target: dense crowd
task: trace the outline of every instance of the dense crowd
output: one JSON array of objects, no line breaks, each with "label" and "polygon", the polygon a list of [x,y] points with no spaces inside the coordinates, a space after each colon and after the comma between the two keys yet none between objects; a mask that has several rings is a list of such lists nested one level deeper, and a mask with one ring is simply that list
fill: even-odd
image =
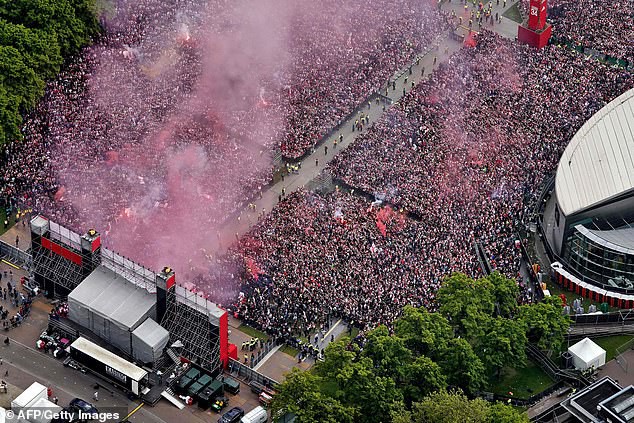
[{"label": "dense crowd", "polygon": [[[600,1],[591,0],[548,0],[548,20],[553,26],[553,36],[560,40],[566,40],[582,46],[610,56],[614,58],[626,60],[630,63],[634,63],[634,45],[631,40],[634,39],[634,25],[632,25],[632,16],[634,16],[634,2],[630,0]],[[526,17],[530,14],[530,0],[521,0],[521,4]]]},{"label": "dense crowd", "polygon": [[634,27],[632,20],[634,13],[634,2],[630,0],[599,1],[591,0],[550,0],[549,5],[549,20],[553,25],[553,35],[559,38],[567,39],[588,48],[591,48],[615,58],[626,60],[634,64]]},{"label": "dense crowd", "polygon": [[[384,208],[369,207],[368,202],[343,193],[324,198],[305,193],[289,197],[241,241],[237,256],[245,265],[245,295],[236,305],[241,317],[270,332],[285,336],[320,327],[333,315],[358,323],[362,329],[392,320],[405,303],[431,306],[433,294],[443,276],[453,271],[463,271],[472,276],[480,274],[474,243],[481,243],[493,268],[514,279],[519,273],[519,253],[515,245],[518,231],[530,218],[538,187],[545,175],[553,171],[566,144],[585,121],[614,97],[634,86],[632,75],[553,46],[537,51],[486,32],[478,36],[476,48],[462,49],[401,101],[331,162],[330,170],[347,185],[393,205],[399,212],[387,212],[394,223],[386,228],[381,219]],[[400,210],[415,217],[406,219]]]},{"label": "dense crowd", "polygon": [[[552,46],[536,51],[484,31],[473,48],[464,48],[414,89],[330,163],[330,171],[350,187],[376,196],[373,205],[352,194],[338,192],[324,197],[302,191],[288,196],[223,258],[212,257],[201,247],[214,227],[244,204],[271,179],[269,152],[277,145],[287,157],[299,157],[448,27],[446,17],[415,0],[367,2],[299,2],[289,11],[276,10],[262,33],[240,29],[243,23],[269,16],[264,10],[246,11],[217,0],[206,15],[195,2],[178,1],[175,8],[154,0],[119,2],[115,20],[105,21],[107,33],[94,45],[72,60],[56,80],[49,82],[44,99],[24,122],[24,140],[6,146],[0,158],[0,194],[16,206],[32,208],[81,233],[92,225],[102,229],[115,248],[145,263],[143,254],[165,254],[181,264],[199,254],[214,272],[191,280],[226,305],[235,285],[241,284],[241,294],[230,308],[248,323],[285,338],[323,327],[336,316],[365,329],[392,321],[406,304],[433,306],[433,294],[444,275],[457,270],[476,277],[480,271],[473,244],[482,244],[493,267],[512,277],[518,277],[519,257],[514,245],[518,228],[528,219],[538,183],[554,169],[562,151],[576,130],[608,101],[634,85],[632,75]],[[607,37],[599,44],[592,44],[606,50],[619,46]],[[150,243],[149,232],[162,237],[161,244]]]},{"label": "dense crowd", "polygon": [[[426,3],[411,1],[360,3],[331,0],[315,5],[311,2],[282,2],[278,10],[266,12],[238,2],[231,5],[219,0],[203,6],[194,1],[178,1],[176,7],[161,1],[147,0],[140,2],[117,2],[113,17],[102,20],[107,32],[97,43],[73,59],[57,79],[48,83],[45,97],[26,120],[23,129],[25,139],[6,148],[0,173],[3,196],[19,207],[32,207],[79,231],[90,225],[106,229],[123,219],[143,219],[170,209],[172,185],[194,185],[190,197],[177,199],[182,203],[200,203],[200,209],[190,210],[198,215],[209,215],[204,224],[216,224],[241,207],[271,180],[270,152],[279,147],[285,156],[299,157],[427,45],[446,27],[448,21]],[[194,174],[169,163],[182,160],[196,169]],[[262,23],[249,14],[262,14],[272,21]],[[230,61],[220,53],[225,48],[232,56]],[[251,43],[264,54],[248,50]]]},{"label": "dense crowd", "polygon": [[362,329],[392,322],[406,304],[432,307],[432,299],[442,277],[453,271],[477,273],[477,261],[469,251],[469,240],[456,244],[448,236],[453,228],[429,227],[387,207],[372,206],[364,199],[348,193],[335,193],[325,197],[300,190],[288,196],[264,219],[246,235],[231,253],[234,260],[242,260],[246,267],[245,284],[239,300],[231,309],[247,322],[276,336],[284,338],[311,333],[339,317]]},{"label": "dense crowd", "polygon": [[599,64],[582,56],[551,46],[538,51],[516,45],[489,33],[479,36],[477,49],[464,49],[436,72],[430,80],[420,85],[372,128],[332,162],[331,170],[347,184],[384,197],[390,202],[413,212],[430,226],[456,226],[451,233],[460,238],[462,228],[468,228],[470,234],[484,244],[499,267],[513,275],[512,260],[505,259],[502,253],[511,244],[518,222],[525,221],[536,187],[546,174],[553,171],[566,144],[585,121],[609,101],[634,85],[631,73]]}]

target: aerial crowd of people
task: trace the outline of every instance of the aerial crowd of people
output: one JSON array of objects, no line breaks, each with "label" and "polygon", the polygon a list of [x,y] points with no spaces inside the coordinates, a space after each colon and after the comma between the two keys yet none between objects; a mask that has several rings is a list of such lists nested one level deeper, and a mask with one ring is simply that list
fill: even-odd
[{"label": "aerial crowd of people", "polygon": [[[571,41],[585,48],[589,48],[617,59],[627,60],[630,64],[634,63],[634,45],[626,40],[632,40],[634,36],[634,28],[630,22],[634,13],[634,2],[627,0],[616,0],[608,3],[589,0],[548,0],[548,20],[553,26],[553,35],[558,39]],[[522,0],[522,6],[527,17],[530,13],[529,6],[530,0]]]},{"label": "aerial crowd of people", "polygon": [[[404,98],[330,163],[329,169],[343,185],[376,198],[375,206],[355,195],[341,193],[324,198],[307,192],[290,196],[244,238],[234,252],[245,264],[245,294],[235,305],[241,317],[266,330],[282,336],[302,334],[296,330],[306,326],[316,330],[334,314],[358,325],[361,330],[392,321],[404,304],[431,306],[430,299],[444,276],[458,270],[475,277],[482,275],[473,243],[481,243],[493,268],[522,283],[519,273],[518,234],[531,219],[540,183],[554,170],[568,141],[588,118],[615,97],[634,86],[631,73],[604,65],[553,45],[539,51],[523,47],[490,32],[479,34],[475,48],[464,48]],[[384,225],[385,204],[391,204],[389,225]]]},{"label": "aerial crowd of people", "polygon": [[[428,5],[410,0],[364,4],[334,1],[320,2],[319,7],[309,2],[286,2],[268,13],[287,16],[279,21],[252,23],[241,8],[218,1],[203,8],[195,1],[182,1],[175,8],[160,1],[148,0],[134,3],[118,2],[114,19],[104,19],[105,35],[72,60],[58,78],[48,83],[45,96],[23,125],[24,140],[3,150],[2,195],[21,207],[33,207],[79,231],[87,225],[107,228],[123,217],[145,217],[170,204],[170,183],[196,184],[191,200],[222,211],[211,215],[211,223],[217,223],[238,209],[272,179],[271,156],[275,150],[288,157],[300,157],[324,135],[448,27],[449,21]],[[272,27],[269,38],[276,40],[256,47],[288,51],[277,58],[280,64],[260,63],[270,59],[245,50],[261,38],[261,26]],[[194,172],[170,168],[169,161],[183,156],[198,163]],[[286,15],[281,8],[294,4]],[[219,52],[230,50],[230,60]],[[217,56],[221,65],[206,56]],[[245,39],[242,45],[233,39]]]},{"label": "aerial crowd of people", "polygon": [[[5,146],[0,155],[0,196],[14,206],[41,212],[80,233],[93,226],[108,232],[121,225],[124,237],[135,236],[122,222],[160,222],[165,229],[178,220],[193,220],[197,227],[220,224],[270,182],[273,170],[270,158],[274,150],[289,158],[300,158],[372,94],[394,89],[386,82],[454,23],[456,19],[416,0],[365,2],[299,2],[289,11],[268,11],[286,18],[264,23],[265,32],[240,25],[259,19],[218,0],[204,13],[196,2],[180,1],[175,9],[155,0],[119,4],[115,20],[104,20],[105,35],[70,61],[58,78],[48,82],[45,96],[23,124],[24,139]],[[213,257],[213,275],[200,279],[201,290],[227,289],[218,298],[241,319],[279,337],[292,337],[321,327],[338,316],[364,330],[394,320],[406,303],[433,308],[433,295],[445,275],[458,270],[477,277],[482,273],[473,244],[482,244],[492,267],[515,279],[519,275],[519,256],[515,244],[518,231],[530,218],[540,182],[553,171],[567,142],[591,115],[634,84],[631,72],[607,66],[553,45],[537,51],[483,30],[472,47],[461,49],[335,157],[328,170],[347,188],[325,196],[302,190],[288,195],[223,257]],[[603,6],[576,6],[560,0],[553,5],[568,12],[555,16],[562,33],[617,56],[632,56],[628,33]],[[286,50],[272,63],[249,62],[282,44]],[[374,197],[374,204],[356,194],[360,192]],[[584,22],[585,30],[577,34],[576,21]],[[237,298],[227,299],[225,292],[239,291]],[[599,32],[601,21],[613,31]],[[159,212],[166,218],[151,220]]]}]

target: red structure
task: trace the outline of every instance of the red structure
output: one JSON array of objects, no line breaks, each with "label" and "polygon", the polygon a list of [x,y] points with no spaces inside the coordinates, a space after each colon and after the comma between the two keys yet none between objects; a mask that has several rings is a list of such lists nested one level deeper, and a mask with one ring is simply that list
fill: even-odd
[{"label": "red structure", "polygon": [[219,318],[219,327],[220,349],[220,360],[222,363],[224,368],[226,369],[228,364],[229,358],[229,353],[228,349],[229,345],[228,338],[228,315],[227,311],[223,310],[224,311]]},{"label": "red structure", "polygon": [[552,26],[546,22],[547,14],[547,0],[530,0],[528,26],[523,24],[518,27],[518,40],[523,43],[530,45],[536,48],[542,48],[547,45],[549,39],[552,33]]}]

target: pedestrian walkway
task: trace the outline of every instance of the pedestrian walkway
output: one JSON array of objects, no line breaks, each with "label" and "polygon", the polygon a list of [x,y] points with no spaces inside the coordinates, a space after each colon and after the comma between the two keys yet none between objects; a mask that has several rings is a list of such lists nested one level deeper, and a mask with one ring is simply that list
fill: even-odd
[{"label": "pedestrian walkway", "polygon": [[281,345],[277,345],[258,362],[253,368],[256,371],[281,348]]},{"label": "pedestrian walkway", "polygon": [[23,224],[21,220],[13,226],[6,232],[0,236],[0,240],[1,240],[12,246],[16,246],[16,235],[18,238],[18,244],[17,246],[20,250],[25,251],[30,248],[30,229],[28,223],[28,218],[22,218],[25,219]]},{"label": "pedestrian walkway", "polygon": [[[454,12],[456,17],[456,25],[459,25],[459,18],[462,17],[462,23],[459,27],[457,32],[461,35],[468,35],[469,31],[478,32],[482,29],[487,29],[493,31],[506,38],[514,40],[517,36],[519,23],[511,19],[507,18],[504,14],[520,2],[509,2],[494,0],[491,2],[493,10],[492,14],[494,23],[484,23],[480,25],[476,22],[469,28],[468,23],[470,18],[471,12],[477,13],[478,3],[473,3],[469,0],[466,10],[464,2],[456,0],[451,0],[442,4],[442,10],[449,13]],[[497,13],[499,21],[494,21]]]}]

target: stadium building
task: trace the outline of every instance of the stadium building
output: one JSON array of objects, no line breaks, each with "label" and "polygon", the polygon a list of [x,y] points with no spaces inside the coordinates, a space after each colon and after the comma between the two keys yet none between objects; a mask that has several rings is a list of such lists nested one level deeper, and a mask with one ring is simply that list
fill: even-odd
[{"label": "stadium building", "polygon": [[608,104],[588,120],[574,136],[564,152],[558,166],[551,198],[545,206],[541,224],[542,234],[553,259],[553,270],[558,281],[567,288],[599,301],[626,308],[634,307],[634,89],[623,94]]}]

